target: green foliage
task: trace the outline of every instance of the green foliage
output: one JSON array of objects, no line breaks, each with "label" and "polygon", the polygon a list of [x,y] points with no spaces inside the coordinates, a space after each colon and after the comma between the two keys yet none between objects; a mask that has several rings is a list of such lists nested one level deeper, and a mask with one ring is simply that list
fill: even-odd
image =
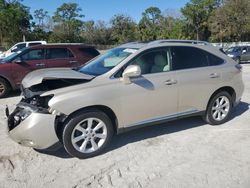
[{"label": "green foliage", "polygon": [[123,43],[137,40],[137,26],[135,22],[133,21],[131,17],[125,15],[119,14],[117,15],[115,15],[111,20],[112,36],[116,43]]},{"label": "green foliage", "polygon": [[142,18],[139,23],[139,31],[140,37],[139,35],[140,40],[145,41],[150,40],[154,40],[158,38],[159,34],[160,25],[162,17],[161,11],[159,8],[155,7],[149,7],[149,8],[145,10],[142,14]]},{"label": "green foliage", "polygon": [[110,45],[119,44],[131,41],[144,41],[160,39],[196,39],[216,42],[245,41],[250,41],[250,5],[249,0],[190,0],[181,10],[182,16],[175,16],[173,13],[165,15],[166,11],[162,12],[158,7],[149,7],[142,13],[142,17],[138,24],[129,16],[121,14],[114,15],[111,19],[109,23],[102,21],[83,21],[82,9],[75,3],[65,3],[58,7],[56,11],[52,17],[49,16],[47,11],[43,9],[34,10],[34,21],[30,14],[29,9],[22,4],[22,0],[0,0],[0,46],[8,46],[21,41],[25,34],[27,40],[45,40],[49,42],[84,42],[90,44]]},{"label": "green foliage", "polygon": [[104,22],[103,21],[99,21],[96,23],[93,21],[87,21],[89,22],[85,22],[83,26],[83,30],[81,33],[81,35],[85,42],[89,44],[94,44],[107,45],[114,44],[114,42],[112,38],[112,32],[111,28],[107,28],[106,25],[108,25]]},{"label": "green foliage", "polygon": [[83,21],[79,19],[85,16],[79,13],[83,10],[75,3],[65,3],[59,7],[56,11],[54,17],[53,15],[53,19],[56,25],[55,26],[53,32],[54,33],[50,36],[49,41],[54,42],[81,42],[82,38],[80,37],[80,33],[83,22]]},{"label": "green foliage", "polygon": [[28,33],[30,28],[30,21],[32,17],[29,13],[29,9],[23,5],[18,1],[15,1],[11,2],[11,1],[7,2],[4,0],[0,0],[0,43],[9,46],[16,42],[17,41],[21,41],[23,36],[24,35]]},{"label": "green foliage", "polygon": [[214,10],[213,14],[210,18],[209,22],[210,26],[210,29],[212,33],[211,40],[216,41],[243,41],[250,40],[250,5],[249,0],[228,0],[224,2],[223,6],[219,7],[218,9]]},{"label": "green foliage", "polygon": [[219,3],[215,0],[191,0],[190,2],[186,4],[184,8],[180,9],[182,13],[185,18],[186,24],[186,28],[185,30],[187,31],[186,36],[192,38],[192,39],[203,40],[208,40],[211,34],[208,28],[208,20],[212,13],[214,9],[215,10]]}]

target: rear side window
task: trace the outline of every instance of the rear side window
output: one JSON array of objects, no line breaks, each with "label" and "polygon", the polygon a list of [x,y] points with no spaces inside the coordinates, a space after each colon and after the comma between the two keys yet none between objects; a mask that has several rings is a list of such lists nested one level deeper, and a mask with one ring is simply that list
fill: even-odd
[{"label": "rear side window", "polygon": [[82,52],[82,55],[87,55],[88,56],[95,57],[99,55],[100,54],[96,49],[92,48],[79,48],[79,51]]},{"label": "rear side window", "polygon": [[21,57],[22,60],[39,60],[44,59],[44,50],[42,49],[33,49],[35,50],[31,50],[26,53],[23,55]]},{"label": "rear side window", "polygon": [[73,55],[71,51],[70,51],[66,48],[50,48],[52,49],[48,49],[47,54],[47,58],[50,59],[61,59],[66,58],[73,57]]},{"label": "rear side window", "polygon": [[188,47],[176,46],[177,47],[172,47],[172,53],[171,51],[172,57],[172,68],[173,70],[177,70],[202,67],[208,66],[208,63],[207,56],[206,52],[197,48],[192,47]]}]

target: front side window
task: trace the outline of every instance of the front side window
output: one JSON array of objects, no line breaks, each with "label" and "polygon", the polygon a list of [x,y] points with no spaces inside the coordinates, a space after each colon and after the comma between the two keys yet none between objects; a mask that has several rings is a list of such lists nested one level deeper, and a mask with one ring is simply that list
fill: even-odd
[{"label": "front side window", "polygon": [[206,52],[197,48],[192,47],[188,47],[176,46],[177,47],[172,47],[172,52],[171,50],[172,56],[172,69],[175,70],[187,69],[192,68],[196,68],[208,66],[208,62]]},{"label": "front side window", "polygon": [[133,53],[134,53],[138,50],[135,49],[121,48],[115,48],[111,50],[110,50],[102,55],[98,56],[98,57],[91,61],[87,64],[79,69],[78,71],[84,73],[84,74],[88,74],[96,76],[101,75],[111,70],[112,69],[124,60]]},{"label": "front side window", "polygon": [[47,56],[48,59],[62,59],[66,58],[73,57],[73,54],[66,48],[52,48],[50,49],[49,49],[47,53],[48,53]]},{"label": "front side window", "polygon": [[39,60],[44,59],[44,50],[42,49],[33,49],[35,50],[31,50],[26,53],[23,55],[21,57],[22,60]]},{"label": "front side window", "polygon": [[161,49],[159,50],[154,50],[146,53],[138,57],[130,63],[132,64],[130,65],[136,65],[140,66],[142,74],[144,74],[157,73],[170,71],[170,54],[168,49]]}]

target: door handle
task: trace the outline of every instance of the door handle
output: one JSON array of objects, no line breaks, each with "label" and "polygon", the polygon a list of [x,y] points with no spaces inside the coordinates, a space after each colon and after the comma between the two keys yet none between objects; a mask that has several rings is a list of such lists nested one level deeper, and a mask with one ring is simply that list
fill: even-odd
[{"label": "door handle", "polygon": [[210,78],[219,78],[221,76],[217,73],[212,73],[211,75],[210,73]]},{"label": "door handle", "polygon": [[79,62],[76,61],[69,61],[70,64],[75,64]]},{"label": "door handle", "polygon": [[46,65],[43,63],[37,63],[36,66],[38,67],[42,67]]},{"label": "door handle", "polygon": [[165,85],[172,85],[177,84],[177,80],[173,80],[171,79],[166,81],[165,80]]}]

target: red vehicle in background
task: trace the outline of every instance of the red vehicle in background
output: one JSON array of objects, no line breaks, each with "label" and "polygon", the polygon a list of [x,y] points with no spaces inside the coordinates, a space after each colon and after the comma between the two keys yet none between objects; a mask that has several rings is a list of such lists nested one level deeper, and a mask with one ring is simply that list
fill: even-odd
[{"label": "red vehicle in background", "polygon": [[39,69],[49,68],[64,67],[71,67],[73,68],[78,67],[84,64],[95,57],[99,55],[99,52],[93,47],[80,44],[49,44],[45,45],[39,45],[25,48],[17,52],[0,61],[0,98],[7,96],[11,90],[15,90],[19,88],[22,80],[29,72]]}]

